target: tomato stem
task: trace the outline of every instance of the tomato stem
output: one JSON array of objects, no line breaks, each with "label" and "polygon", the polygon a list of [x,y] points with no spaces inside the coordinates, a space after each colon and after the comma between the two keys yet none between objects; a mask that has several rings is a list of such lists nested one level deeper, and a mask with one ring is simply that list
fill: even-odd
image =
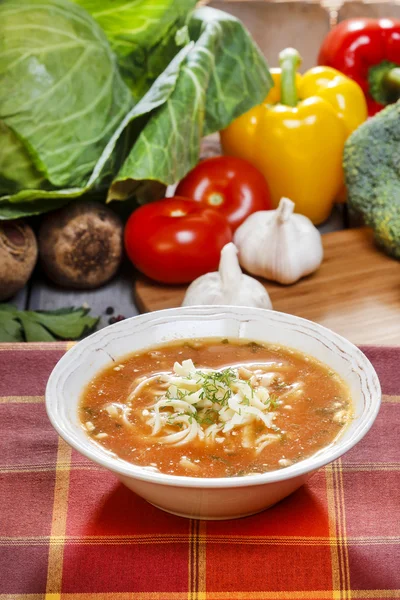
[{"label": "tomato stem", "polygon": [[219,206],[223,203],[224,199],[223,195],[217,192],[214,192],[210,194],[208,198],[208,204],[212,206]]},{"label": "tomato stem", "polygon": [[301,57],[298,51],[293,48],[287,48],[279,54],[279,61],[281,69],[281,103],[288,106],[295,107],[297,104],[298,100],[296,84],[296,72],[301,63]]}]

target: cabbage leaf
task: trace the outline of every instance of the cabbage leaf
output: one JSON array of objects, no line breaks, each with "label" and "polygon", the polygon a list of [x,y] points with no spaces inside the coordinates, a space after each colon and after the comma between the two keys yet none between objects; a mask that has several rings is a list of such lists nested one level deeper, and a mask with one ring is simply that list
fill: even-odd
[{"label": "cabbage leaf", "polygon": [[139,100],[149,89],[155,80],[164,70],[180,49],[181,43],[179,34],[186,25],[190,15],[196,4],[196,0],[137,0],[131,1],[119,0],[73,0],[88,11],[104,31],[117,58],[121,73],[125,81],[131,90],[135,101]]},{"label": "cabbage leaf", "polygon": [[63,0],[42,1],[37,0],[4,0],[0,5],[1,34],[0,39],[0,119],[21,141],[30,157],[33,165],[43,177],[45,189],[78,186],[84,184],[94,167],[102,150],[114,131],[133,103],[131,93],[120,75],[115,58],[104,33],[87,12],[75,5]]},{"label": "cabbage leaf", "polygon": [[[156,111],[141,132],[111,187],[108,199],[123,199],[129,196],[132,183],[137,180],[156,180],[172,185],[185,175],[198,161],[201,137],[224,128],[237,117],[264,100],[272,84],[272,80],[264,58],[243,26],[237,19],[221,11],[207,7],[196,9],[189,23],[191,37],[197,40],[193,45],[183,63],[175,88],[165,104]],[[125,184],[126,195],[122,192]]]},{"label": "cabbage leaf", "polygon": [[193,2],[179,3],[179,12],[173,0],[140,0],[136,2],[95,0],[3,0],[0,7],[0,219],[14,218],[49,211],[85,193],[94,193],[110,200],[123,200],[143,193],[148,182],[173,183],[186,174],[198,160],[201,136],[226,127],[235,118],[263,100],[273,84],[265,60],[240,21],[220,11],[209,8],[196,9],[188,18]]}]

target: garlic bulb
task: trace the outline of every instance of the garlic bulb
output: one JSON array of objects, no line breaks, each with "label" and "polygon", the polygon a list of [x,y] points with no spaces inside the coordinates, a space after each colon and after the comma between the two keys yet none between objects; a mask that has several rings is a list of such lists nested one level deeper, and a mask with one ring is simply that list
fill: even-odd
[{"label": "garlic bulb", "polygon": [[249,276],[243,274],[240,268],[237,256],[237,248],[233,243],[229,243],[222,248],[219,267],[219,271],[206,274],[194,280],[187,290],[182,306],[203,305],[231,305],[257,307],[267,309],[271,309],[272,305],[267,291],[261,283]]},{"label": "garlic bulb", "polygon": [[300,214],[293,213],[295,204],[287,198],[282,198],[276,210],[264,211],[257,212],[249,216],[246,220],[237,230],[234,237],[234,241],[239,251],[240,264],[251,274],[284,284],[290,284],[315,271],[321,264],[323,257],[323,250],[321,236],[319,232],[308,218]]}]

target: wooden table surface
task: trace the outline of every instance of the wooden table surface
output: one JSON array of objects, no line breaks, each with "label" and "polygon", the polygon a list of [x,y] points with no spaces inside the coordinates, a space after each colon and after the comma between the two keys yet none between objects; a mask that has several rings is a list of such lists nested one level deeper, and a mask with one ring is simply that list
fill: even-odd
[{"label": "wooden table surface", "polygon": [[[376,249],[373,242],[372,233],[366,229],[350,229],[327,234],[323,236],[324,252],[324,261],[317,272],[293,285],[285,286],[260,280],[269,292],[274,309],[306,318],[319,323],[337,332],[356,344],[374,344],[395,345],[400,343],[400,272],[399,263]],[[136,302],[142,312],[180,306],[185,292],[186,286],[163,286],[155,284],[147,278],[140,276],[136,283]]]}]

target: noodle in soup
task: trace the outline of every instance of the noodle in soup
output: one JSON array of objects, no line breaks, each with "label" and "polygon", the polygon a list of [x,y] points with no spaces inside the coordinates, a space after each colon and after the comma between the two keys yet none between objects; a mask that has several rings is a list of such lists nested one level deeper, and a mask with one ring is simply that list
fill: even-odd
[{"label": "noodle in soup", "polygon": [[121,459],[157,472],[197,477],[228,477],[262,473],[287,467],[312,455],[334,442],[352,417],[352,405],[348,388],[337,374],[315,359],[290,348],[234,339],[199,339],[171,343],[128,356],[100,372],[89,384],[84,392],[79,409],[82,425],[93,440]]}]

